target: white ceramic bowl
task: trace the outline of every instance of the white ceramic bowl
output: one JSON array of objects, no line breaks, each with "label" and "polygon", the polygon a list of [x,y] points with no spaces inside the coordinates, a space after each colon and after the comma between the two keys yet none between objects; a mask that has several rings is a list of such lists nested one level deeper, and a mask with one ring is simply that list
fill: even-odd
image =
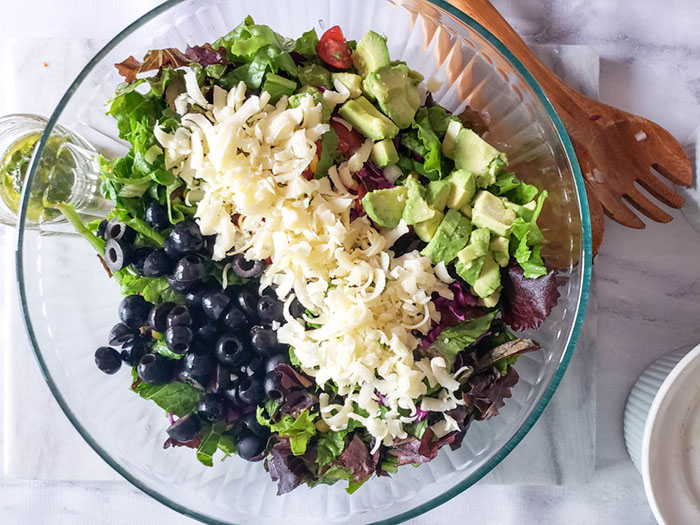
[{"label": "white ceramic bowl", "polygon": [[661,524],[680,525],[700,523],[700,344],[689,352],[685,349],[675,351],[657,360],[648,367],[636,382],[629,396],[624,415],[624,434],[627,448],[633,462],[643,478],[646,495],[655,517]]}]

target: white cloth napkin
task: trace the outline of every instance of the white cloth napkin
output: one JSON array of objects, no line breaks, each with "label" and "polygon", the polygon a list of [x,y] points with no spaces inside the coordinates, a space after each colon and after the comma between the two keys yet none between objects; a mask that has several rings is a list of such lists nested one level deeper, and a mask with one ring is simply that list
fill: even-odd
[{"label": "white cloth napkin", "polygon": [[[110,480],[119,478],[80,437],[57,405],[41,375],[26,336],[17,301],[13,233],[8,229],[4,253],[4,291],[5,313],[3,321],[4,371],[4,473],[9,478],[53,480]],[[483,482],[490,483],[524,485],[541,485],[585,482],[592,476],[595,463],[595,378],[596,362],[594,340],[596,334],[595,301],[591,301],[587,322],[579,345],[562,384],[540,420],[521,443]],[[0,97],[0,114],[14,112],[31,112],[48,115],[80,68],[97,51],[95,41],[88,39],[52,39],[20,38],[0,41],[0,57],[5,57],[0,74],[4,93]],[[572,86],[592,97],[598,96],[598,55],[590,48],[582,46],[540,46],[536,48],[539,55]]]}]

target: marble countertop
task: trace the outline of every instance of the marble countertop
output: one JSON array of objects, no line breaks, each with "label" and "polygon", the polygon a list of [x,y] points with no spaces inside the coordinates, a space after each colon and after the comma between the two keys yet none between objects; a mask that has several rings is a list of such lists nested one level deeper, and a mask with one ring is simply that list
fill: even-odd
[{"label": "marble countertop", "polygon": [[[700,342],[700,326],[695,315],[700,294],[700,236],[678,211],[672,213],[675,219],[670,225],[649,224],[645,231],[631,231],[607,221],[605,241],[594,267],[599,315],[598,332],[596,451],[595,475],[588,483],[553,486],[511,486],[477,485],[445,505],[410,522],[424,524],[452,522],[457,509],[469,509],[470,521],[477,523],[559,524],[597,523],[634,524],[653,523],[640,478],[626,455],[622,434],[622,416],[627,394],[638,375],[656,356]],[[663,3],[647,0],[493,0],[495,4],[529,42],[547,44],[582,44],[593,46],[601,55],[600,94],[603,101],[649,117],[663,125],[685,143],[689,143],[692,131],[700,125],[700,38],[696,21],[700,16],[700,4],[695,0],[669,0]],[[0,478],[0,523],[21,523],[192,523],[145,496],[124,481],[98,482],[17,481]],[[99,47],[117,31],[158,2],[151,0],[65,0],[61,2],[29,0],[5,8],[0,23],[0,38],[22,37],[92,37]],[[56,85],[56,97],[65,86]]]}]

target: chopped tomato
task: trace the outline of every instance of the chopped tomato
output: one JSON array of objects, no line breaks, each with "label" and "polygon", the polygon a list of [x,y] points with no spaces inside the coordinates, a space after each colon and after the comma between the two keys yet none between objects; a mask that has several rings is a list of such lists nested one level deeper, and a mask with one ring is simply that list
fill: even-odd
[{"label": "chopped tomato", "polygon": [[353,129],[349,131],[346,126],[332,118],[329,124],[338,137],[338,149],[347,159],[361,147],[365,139],[360,133]]},{"label": "chopped tomato", "polygon": [[324,33],[320,39],[317,48],[317,52],[322,60],[331,66],[340,69],[348,69],[353,65],[351,57],[351,51],[339,26],[334,26]]}]

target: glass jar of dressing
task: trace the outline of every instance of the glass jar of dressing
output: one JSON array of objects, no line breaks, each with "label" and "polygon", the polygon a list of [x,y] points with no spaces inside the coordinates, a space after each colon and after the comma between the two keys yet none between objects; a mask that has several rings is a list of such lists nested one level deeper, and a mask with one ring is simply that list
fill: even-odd
[{"label": "glass jar of dressing", "polygon": [[[56,205],[63,203],[71,204],[82,214],[98,217],[105,215],[111,206],[100,196],[99,185],[98,153],[90,144],[76,134],[57,124],[52,134],[46,143],[30,191],[27,213],[27,225],[31,227],[63,221],[63,217]],[[15,114],[0,117],[0,223],[12,226],[16,224],[21,204],[22,193],[34,151],[46,126],[47,120],[42,116],[26,114]]]}]

